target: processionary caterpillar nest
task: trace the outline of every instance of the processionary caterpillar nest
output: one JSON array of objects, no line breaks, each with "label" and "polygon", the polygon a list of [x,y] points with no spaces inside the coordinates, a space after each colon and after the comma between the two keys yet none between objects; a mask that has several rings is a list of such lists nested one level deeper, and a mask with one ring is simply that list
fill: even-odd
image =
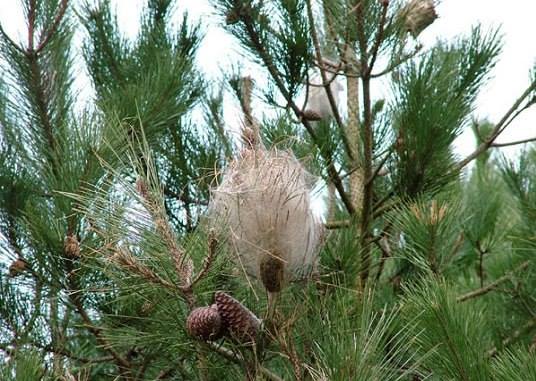
[{"label": "processionary caterpillar nest", "polygon": [[290,152],[258,147],[243,150],[241,156],[232,161],[224,173],[220,185],[213,189],[209,212],[213,227],[221,232],[226,238],[238,267],[250,275],[261,280],[270,293],[278,291],[286,281],[301,279],[310,274],[316,268],[317,256],[323,234],[323,226],[311,208],[312,175],[308,173],[300,162]]}]

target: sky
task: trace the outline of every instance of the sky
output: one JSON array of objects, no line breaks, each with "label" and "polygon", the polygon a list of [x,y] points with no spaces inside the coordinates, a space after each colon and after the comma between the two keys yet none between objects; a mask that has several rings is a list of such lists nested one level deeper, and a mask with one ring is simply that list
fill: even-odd
[{"label": "sky", "polygon": [[[468,33],[473,25],[480,23],[484,29],[500,27],[504,37],[504,49],[499,61],[493,72],[493,78],[480,94],[475,114],[479,119],[486,118],[493,122],[497,122],[529,84],[529,71],[536,61],[536,45],[534,41],[536,34],[536,24],[533,19],[536,12],[536,0],[512,0],[508,1],[490,0],[442,0],[437,7],[438,19],[418,37],[425,48],[431,46],[438,38],[447,39]],[[182,12],[186,10],[193,19],[201,23],[205,32],[205,38],[198,55],[198,62],[202,69],[210,77],[217,78],[223,69],[240,60],[239,50],[233,39],[220,28],[220,22],[208,0],[179,0],[176,15],[178,21]],[[536,136],[536,106],[521,115],[499,138],[497,142],[508,142]],[[135,35],[138,25],[138,16],[145,0],[110,0],[116,8],[121,27],[127,35]],[[0,0],[0,21],[7,32],[15,38],[23,36],[24,23],[18,0]],[[467,131],[456,141],[456,151],[462,157],[473,151],[474,143],[471,132]],[[521,147],[518,146],[502,150],[512,156]],[[254,68],[245,66],[251,75],[255,76]]]}]

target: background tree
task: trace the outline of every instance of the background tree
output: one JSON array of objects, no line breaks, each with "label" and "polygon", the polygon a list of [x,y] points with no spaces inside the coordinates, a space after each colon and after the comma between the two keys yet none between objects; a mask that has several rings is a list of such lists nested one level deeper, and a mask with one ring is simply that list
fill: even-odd
[{"label": "background tree", "polygon": [[[1,378],[8,380],[210,380],[214,379],[325,380],[526,380],[536,377],[536,334],[535,271],[536,151],[531,144],[513,162],[501,156],[496,139],[514,119],[536,102],[536,66],[528,79],[527,88],[499,121],[480,121],[473,113],[475,101],[501,52],[501,34],[474,26],[466,35],[423,50],[417,39],[436,18],[434,1],[313,0],[213,0],[223,27],[237,38],[246,57],[259,65],[257,82],[238,73],[225,73],[229,80],[224,89],[206,83],[194,62],[201,31],[185,17],[178,26],[171,22],[172,0],[148,0],[142,14],[139,34],[132,40],[124,38],[108,2],[73,4],[66,0],[23,0],[28,39],[17,42],[1,29],[0,52],[3,60],[0,93],[0,222],[3,265],[0,282],[0,319]],[[329,212],[317,270],[303,281],[275,285],[279,261],[261,265],[258,281],[240,269],[229,228],[236,226],[214,218],[215,195],[231,174],[250,176],[266,177],[266,194],[285,195],[296,187],[325,194]],[[235,93],[242,108],[241,142],[233,138],[223,116],[225,93]],[[74,80],[81,50],[94,93],[80,108]],[[452,152],[453,141],[467,128],[473,128],[478,145],[470,156],[461,159]],[[281,172],[270,181],[273,167],[241,167],[251,157],[269,164],[293,162],[296,175],[286,184]],[[258,96],[272,116],[261,118],[262,110],[252,108],[252,98]],[[305,233],[321,231],[303,227],[288,246],[302,242]],[[72,40],[77,30],[85,34],[82,50]],[[271,211],[263,197],[253,209]],[[390,90],[384,99],[376,95],[387,82]],[[341,91],[346,92],[346,105],[340,105]]]}]

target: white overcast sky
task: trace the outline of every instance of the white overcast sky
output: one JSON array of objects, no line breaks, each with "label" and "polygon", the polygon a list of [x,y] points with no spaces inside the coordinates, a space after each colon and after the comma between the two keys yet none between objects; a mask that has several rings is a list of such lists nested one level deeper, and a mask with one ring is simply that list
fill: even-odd
[{"label": "white overcast sky", "polygon": [[[536,12],[536,0],[443,0],[437,9],[440,18],[418,38],[425,46],[430,46],[438,37],[447,38],[466,33],[477,23],[481,23],[485,29],[500,26],[504,36],[504,49],[499,62],[493,73],[493,79],[480,95],[476,115],[480,118],[487,118],[494,122],[498,120],[528,85],[528,74],[536,59],[536,23],[534,19]],[[198,61],[204,71],[211,76],[217,77],[222,68],[239,59],[236,46],[232,45],[233,39],[222,31],[218,26],[219,22],[207,0],[178,0],[178,17],[183,10],[187,10],[194,20],[200,21],[204,27],[206,36],[198,56]],[[24,22],[18,0],[0,0],[0,21],[7,32],[16,38],[23,35]],[[536,136],[536,106],[520,116],[509,128],[498,141],[506,142]],[[145,0],[111,0],[117,8],[120,24],[126,34],[134,35],[137,29],[139,12]],[[466,133],[457,143],[457,151],[461,156],[471,152],[474,144],[470,133]],[[509,153],[515,151],[510,148]]]}]

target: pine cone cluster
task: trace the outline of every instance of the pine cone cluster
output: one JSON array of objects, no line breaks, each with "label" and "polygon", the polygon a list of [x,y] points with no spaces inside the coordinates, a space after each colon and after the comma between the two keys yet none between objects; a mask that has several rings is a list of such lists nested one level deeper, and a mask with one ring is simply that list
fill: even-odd
[{"label": "pine cone cluster", "polygon": [[205,341],[214,341],[226,334],[239,343],[246,343],[255,341],[256,336],[260,329],[261,321],[248,309],[238,301],[226,293],[219,291],[215,293],[215,303],[210,306],[198,307],[191,312],[187,319],[186,326],[188,333],[192,336]]}]

